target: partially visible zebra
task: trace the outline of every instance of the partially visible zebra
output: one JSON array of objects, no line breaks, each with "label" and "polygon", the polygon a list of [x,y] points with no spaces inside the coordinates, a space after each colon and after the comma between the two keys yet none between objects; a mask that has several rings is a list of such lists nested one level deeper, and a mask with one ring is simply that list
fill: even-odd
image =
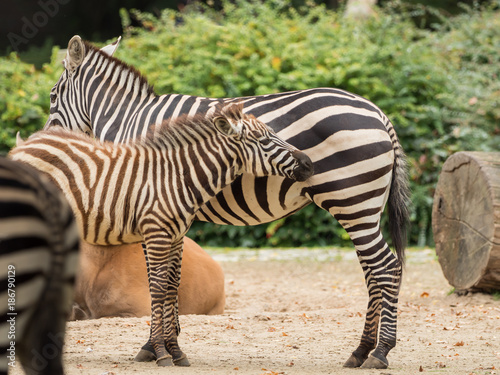
[{"label": "partially visible zebra", "polygon": [[16,367],[16,355],[27,374],[43,374],[52,375],[63,374],[62,359],[62,349],[66,320],[72,301],[72,292],[77,264],[78,246],[78,232],[72,211],[62,193],[51,183],[47,177],[31,167],[5,158],[0,158],[0,267],[1,273],[0,298],[0,310],[4,318],[0,323],[0,374],[7,374],[9,368]]},{"label": "partially visible zebra", "polygon": [[[156,126],[168,118],[186,114],[207,113],[220,102],[244,101],[246,113],[250,113],[271,127],[283,139],[306,153],[314,163],[315,174],[310,180],[307,188],[287,180],[272,177],[258,178],[245,174],[204,205],[196,215],[196,219],[220,224],[251,225],[269,222],[289,215],[312,202],[331,213],[346,230],[353,242],[364,273],[369,294],[365,325],[360,344],[344,365],[348,367],[387,368],[387,354],[396,344],[398,294],[406,241],[406,228],[409,217],[409,193],[404,153],[392,124],[379,108],[364,98],[338,89],[322,88],[243,98],[214,99],[174,94],[157,96],[146,80],[134,69],[111,56],[118,46],[118,41],[99,50],[75,35],[69,42],[64,71],[50,93],[50,116],[44,128],[56,125],[94,135],[99,139],[121,143],[148,133],[149,124]],[[390,230],[396,254],[392,253],[381,233],[380,218],[386,202],[388,202]]]},{"label": "partially visible zebra", "polygon": [[274,175],[300,182],[306,188],[307,180],[313,173],[311,161],[305,154],[281,140],[264,124],[251,115],[243,115],[241,105],[229,104],[208,117],[201,115],[190,118],[185,116],[160,128],[157,136],[126,145],[114,145],[110,143],[101,143],[90,137],[63,129],[57,129],[36,133],[22,145],[15,148],[9,154],[13,159],[25,162],[52,176],[67,197],[76,215],[82,239],[97,245],[114,245],[144,241],[152,304],[151,333],[146,349],[138,354],[150,358],[153,354],[149,350],[152,345],[157,363],[162,366],[175,365],[188,366],[189,362],[178,346],[177,338],[179,331],[176,302],[180,276],[183,238],[190,226],[199,207],[236,179],[243,172],[261,176]]}]

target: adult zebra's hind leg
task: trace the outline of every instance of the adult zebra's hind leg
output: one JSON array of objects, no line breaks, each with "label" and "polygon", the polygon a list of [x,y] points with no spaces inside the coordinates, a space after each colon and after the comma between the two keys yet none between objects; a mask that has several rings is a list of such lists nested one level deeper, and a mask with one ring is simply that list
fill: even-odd
[{"label": "adult zebra's hind leg", "polygon": [[397,316],[397,307],[401,276],[401,262],[392,252],[380,232],[379,220],[374,227],[375,231],[367,235],[366,231],[370,224],[347,226],[347,230],[355,245],[359,261],[363,269],[369,296],[364,328],[360,343],[358,347],[344,365],[346,367],[377,368],[383,369],[388,367],[387,354],[396,344]]}]

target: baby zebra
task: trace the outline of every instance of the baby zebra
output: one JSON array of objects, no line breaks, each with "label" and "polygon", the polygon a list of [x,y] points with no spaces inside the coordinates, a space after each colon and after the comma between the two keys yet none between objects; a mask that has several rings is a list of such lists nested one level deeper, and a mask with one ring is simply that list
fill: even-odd
[{"label": "baby zebra", "polygon": [[16,355],[27,374],[39,374],[56,375],[63,374],[62,360],[62,349],[66,319],[71,306],[74,278],[77,265],[78,245],[78,231],[72,210],[61,192],[51,183],[47,177],[27,165],[0,157],[0,269],[2,274],[0,288],[1,297],[0,311],[4,318],[0,323],[0,374],[7,374],[9,368],[16,367]]},{"label": "baby zebra", "polygon": [[146,138],[135,143],[115,145],[98,141],[81,134],[65,130],[52,130],[37,133],[10,153],[11,158],[28,163],[49,174],[65,193],[73,208],[84,240],[96,245],[114,245],[144,241],[151,298],[151,329],[149,341],[138,354],[136,361],[156,359],[159,366],[177,365],[188,366],[189,362],[176,341],[179,331],[176,303],[180,274],[183,238],[190,226],[199,207],[245,172],[258,176],[277,175],[297,181],[305,181],[313,174],[311,160],[306,155],[282,140],[268,127],[251,115],[242,114],[243,106],[239,104],[230,104],[207,116],[181,117],[170,124],[166,123]]}]

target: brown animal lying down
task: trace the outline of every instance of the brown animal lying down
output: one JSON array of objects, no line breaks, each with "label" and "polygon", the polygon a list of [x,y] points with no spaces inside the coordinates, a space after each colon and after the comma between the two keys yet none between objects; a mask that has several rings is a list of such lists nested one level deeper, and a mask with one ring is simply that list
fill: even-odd
[{"label": "brown animal lying down", "polygon": [[[104,317],[140,317],[151,314],[151,303],[147,277],[146,265],[141,244],[137,244],[114,246],[98,246],[82,241],[81,246],[79,271],[76,282],[74,304],[70,320],[94,319]],[[225,302],[224,275],[221,266],[215,261],[194,241],[185,236],[181,274],[181,279],[178,292],[179,314],[206,314],[210,315],[223,313]]]}]

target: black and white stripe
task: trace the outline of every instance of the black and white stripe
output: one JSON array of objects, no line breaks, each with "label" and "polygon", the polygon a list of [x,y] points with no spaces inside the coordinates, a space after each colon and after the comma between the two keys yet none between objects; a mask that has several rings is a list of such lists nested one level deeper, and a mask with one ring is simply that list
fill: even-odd
[{"label": "black and white stripe", "polygon": [[[306,189],[290,181],[271,177],[259,178],[245,174],[204,205],[197,214],[197,219],[221,224],[250,225],[268,222],[284,217],[312,202],[331,213],[347,231],[354,243],[361,264],[364,270],[370,296],[365,327],[360,346],[346,363],[348,367],[362,366],[372,349],[376,349],[366,367],[387,366],[386,354],[396,344],[396,326],[397,298],[406,240],[409,194],[404,154],[392,124],[379,108],[364,98],[338,89],[320,88],[252,97],[215,99],[173,94],[157,96],[144,78],[134,69],[110,56],[117,47],[117,42],[100,50],[74,36],[69,44],[64,73],[51,91],[51,112],[46,127],[55,125],[92,134],[99,139],[122,143],[143,135],[166,119],[185,114],[210,113],[217,104],[241,100],[245,106],[245,113],[252,114],[276,131],[279,136],[307,154],[314,163],[315,174]],[[396,254],[391,252],[380,231],[380,217],[387,201],[390,215],[390,227]]]},{"label": "black and white stripe", "polygon": [[66,321],[72,302],[72,294],[77,263],[78,233],[73,213],[61,192],[44,176],[29,166],[0,157],[0,265],[1,273],[0,296],[0,309],[4,318],[0,323],[0,374],[7,374],[9,368],[21,366],[16,363],[16,356],[27,373],[52,375],[63,374],[62,360],[62,348]]},{"label": "black and white stripe", "polygon": [[308,179],[313,173],[310,159],[294,147],[279,139],[271,129],[251,115],[243,114],[241,105],[231,103],[209,116],[181,117],[174,122],[166,123],[158,130],[158,134],[129,144],[102,143],[90,137],[63,129],[54,129],[37,133],[9,153],[12,158],[29,164],[51,176],[65,194],[75,213],[82,238],[94,245],[117,245],[144,241],[152,304],[151,338],[138,358],[154,355],[160,365],[189,365],[187,359],[178,346],[177,339],[179,328],[177,313],[177,294],[180,278],[183,239],[200,207],[243,173],[261,176],[273,175],[299,182],[306,189]]}]

